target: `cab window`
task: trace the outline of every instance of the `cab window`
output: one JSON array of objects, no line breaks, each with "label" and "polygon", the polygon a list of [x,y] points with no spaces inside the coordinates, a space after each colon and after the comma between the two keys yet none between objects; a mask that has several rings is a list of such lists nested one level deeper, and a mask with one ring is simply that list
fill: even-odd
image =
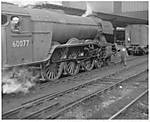
[{"label": "cab window", "polygon": [[12,16],[11,19],[11,28],[12,32],[20,32],[20,18],[17,16]]},{"label": "cab window", "polygon": [[7,15],[3,15],[2,13],[1,18],[1,25],[6,25],[8,23],[8,19]]}]

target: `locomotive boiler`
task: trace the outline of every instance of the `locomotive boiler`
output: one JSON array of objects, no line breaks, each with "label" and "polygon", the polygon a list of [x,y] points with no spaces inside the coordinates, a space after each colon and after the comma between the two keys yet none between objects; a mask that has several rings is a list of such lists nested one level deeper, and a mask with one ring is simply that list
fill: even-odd
[{"label": "locomotive boiler", "polygon": [[9,77],[13,77],[12,69],[16,67],[22,68],[39,69],[42,78],[49,80],[55,80],[59,78],[62,73],[73,75],[77,74],[81,68],[85,70],[90,71],[95,66],[100,67],[103,61],[105,54],[103,51],[103,47],[99,46],[94,40],[95,36],[96,36],[98,31],[106,35],[113,35],[113,27],[111,23],[107,21],[104,21],[99,18],[95,16],[84,17],[62,14],[54,12],[47,10],[35,9],[31,9],[18,7],[14,5],[6,4],[3,3],[2,6],[2,17],[1,15],[2,21],[1,31],[2,39],[1,37],[2,43],[2,66],[3,70],[11,72]]}]

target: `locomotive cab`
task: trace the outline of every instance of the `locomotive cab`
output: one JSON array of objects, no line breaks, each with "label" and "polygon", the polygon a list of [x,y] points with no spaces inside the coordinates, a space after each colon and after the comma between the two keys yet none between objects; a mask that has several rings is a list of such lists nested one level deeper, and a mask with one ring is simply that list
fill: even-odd
[{"label": "locomotive cab", "polygon": [[[9,67],[14,66],[20,64],[28,63],[32,61],[32,39],[31,26],[31,22],[30,17],[28,14],[22,13],[7,13],[7,11],[5,11],[5,8],[2,8],[1,23],[1,32],[2,38],[1,36],[2,44],[2,66],[5,67]],[[15,12],[15,10],[13,11]]]}]

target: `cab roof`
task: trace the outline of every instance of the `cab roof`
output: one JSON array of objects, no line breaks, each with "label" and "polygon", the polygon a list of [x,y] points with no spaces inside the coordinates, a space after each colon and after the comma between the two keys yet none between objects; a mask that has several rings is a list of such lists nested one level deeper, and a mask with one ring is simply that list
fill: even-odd
[{"label": "cab roof", "polygon": [[18,7],[18,6],[13,4],[5,3],[2,2],[1,9],[1,11],[2,13],[11,14],[24,15],[29,16],[29,14],[24,8]]}]

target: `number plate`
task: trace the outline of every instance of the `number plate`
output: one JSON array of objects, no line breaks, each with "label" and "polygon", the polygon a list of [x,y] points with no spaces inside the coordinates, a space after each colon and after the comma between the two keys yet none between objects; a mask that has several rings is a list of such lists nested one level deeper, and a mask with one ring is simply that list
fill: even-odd
[{"label": "number plate", "polygon": [[13,41],[12,44],[12,45],[14,48],[19,47],[28,47],[30,42],[29,40],[15,40],[17,41]]}]

